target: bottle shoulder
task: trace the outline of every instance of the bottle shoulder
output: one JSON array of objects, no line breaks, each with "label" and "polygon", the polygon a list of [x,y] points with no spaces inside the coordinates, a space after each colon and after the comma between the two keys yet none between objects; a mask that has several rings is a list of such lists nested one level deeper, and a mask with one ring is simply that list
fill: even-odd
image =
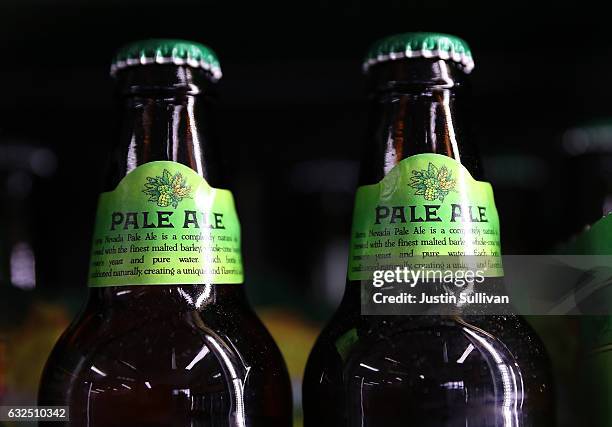
[{"label": "bottle shoulder", "polygon": [[[554,402],[551,368],[544,348],[532,328],[521,318],[514,316],[488,316],[484,318],[449,318],[426,316],[356,316],[348,320],[333,321],[324,331],[312,352],[306,371],[303,389],[305,410],[310,421],[322,421],[313,415],[315,406],[326,405],[320,396],[344,395],[346,408],[336,414],[334,408],[328,408],[332,418],[339,420],[343,414],[361,414],[368,423],[392,426],[398,425],[397,419],[422,419],[434,420],[431,425],[439,425],[442,419],[457,418],[475,421],[477,416],[469,413],[487,407],[494,413],[499,412],[508,405],[517,408],[525,402],[524,411],[534,409],[544,416],[550,416]],[[526,412],[517,411],[516,417],[532,416]],[[409,402],[428,402],[426,406]],[[358,411],[360,407],[369,408],[363,412]]]},{"label": "bottle shoulder", "polygon": [[[477,316],[455,317],[433,316],[362,316],[356,311],[345,308],[339,310],[321,333],[311,354],[310,361],[318,365],[334,365],[344,370],[353,365],[357,366],[361,363],[373,357],[382,360],[392,354],[405,361],[421,356],[428,360],[428,354],[447,354],[455,353],[456,360],[460,360],[468,348],[480,355],[492,352],[507,359],[510,364],[524,364],[527,370],[539,369],[550,370],[546,349],[537,334],[525,319],[519,316]],[[489,363],[484,359],[480,358],[483,363]]]},{"label": "bottle shoulder", "polygon": [[129,366],[137,366],[140,372],[147,371],[154,375],[178,369],[185,378],[194,376],[196,365],[221,367],[221,363],[230,362],[236,365],[231,369],[236,372],[247,369],[261,370],[266,368],[284,370],[284,365],[280,353],[270,334],[252,309],[246,303],[238,305],[229,303],[210,304],[202,309],[158,311],[151,309],[144,312],[132,310],[127,307],[105,306],[90,302],[61,337],[50,360],[49,365],[72,365],[68,368],[76,374],[96,378],[96,372],[90,368],[98,363],[103,366],[110,364],[117,369],[130,369]]},{"label": "bottle shoulder", "polygon": [[[39,398],[40,403],[66,404],[73,408],[86,406],[83,400],[91,386],[99,395],[95,396],[94,411],[99,414],[110,406],[127,404],[146,407],[154,412],[153,404],[170,407],[176,404],[176,399],[192,399],[195,403],[210,404],[215,407],[213,418],[217,423],[226,420],[231,408],[242,405],[247,412],[245,416],[265,413],[265,393],[259,393],[263,389],[281,396],[278,400],[277,416],[290,417],[291,389],[288,374],[280,352],[266,328],[248,306],[235,308],[220,305],[213,309],[170,312],[153,312],[147,316],[113,310],[97,310],[90,305],[57,342],[43,373]],[[238,397],[243,402],[231,402]],[[173,412],[167,409],[161,416]],[[126,413],[133,413],[126,407]]]}]

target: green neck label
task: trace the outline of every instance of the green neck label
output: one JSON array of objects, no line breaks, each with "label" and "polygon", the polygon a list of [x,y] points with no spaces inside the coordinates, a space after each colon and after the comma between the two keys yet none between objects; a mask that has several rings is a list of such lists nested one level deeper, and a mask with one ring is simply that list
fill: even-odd
[{"label": "green neck label", "polygon": [[100,195],[95,225],[88,286],[95,287],[136,285],[211,284],[217,283],[234,284],[243,282],[243,274],[240,245],[240,226],[231,191],[213,188],[199,175],[187,166],[169,161],[156,161],[139,166],[123,178],[115,190]]},{"label": "green neck label", "polygon": [[389,172],[379,183],[358,188],[355,203],[351,239],[348,273],[349,280],[372,280],[374,271],[393,270],[397,268],[428,268],[432,260],[442,259],[482,258],[487,264],[485,271],[487,277],[502,277],[499,225],[491,184],[474,179],[466,168],[454,159],[439,154],[419,154],[404,159]]}]

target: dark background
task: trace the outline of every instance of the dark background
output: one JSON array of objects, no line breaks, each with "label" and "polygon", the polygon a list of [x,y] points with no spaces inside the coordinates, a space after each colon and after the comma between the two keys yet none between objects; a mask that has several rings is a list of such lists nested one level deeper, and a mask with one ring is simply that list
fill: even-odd
[{"label": "dark background", "polygon": [[[249,297],[262,311],[272,307],[290,317],[312,337],[337,304],[343,288],[353,195],[367,112],[361,61],[370,43],[381,37],[403,31],[441,31],[461,36],[470,43],[474,56],[472,119],[474,142],[480,147],[488,180],[493,183],[502,226],[502,241],[506,253],[544,253],[602,215],[607,193],[607,152],[612,139],[606,119],[612,113],[610,77],[612,54],[609,16],[593,1],[565,5],[530,2],[483,2],[415,1],[297,1],[278,3],[245,2],[133,1],[4,0],[0,6],[0,272],[1,324],[22,325],[40,312],[31,310],[32,301],[71,301],[69,318],[84,296],[94,211],[110,147],[114,144],[113,82],[107,73],[114,51],[126,42],[149,37],[177,37],[204,42],[218,53],[224,73],[221,83],[217,142],[224,145],[231,154],[229,165],[243,230],[243,249]],[[26,292],[34,283],[11,274],[11,257],[17,246],[35,258],[35,290]]]},{"label": "dark background", "polygon": [[[443,31],[461,36],[469,42],[474,53],[472,124],[474,139],[482,151],[487,178],[494,184],[502,222],[502,239],[507,253],[543,252],[601,214],[575,219],[581,196],[566,190],[565,180],[581,173],[563,167],[562,134],[570,127],[609,115],[612,89],[608,83],[612,52],[608,18],[586,2],[574,6],[539,9],[536,5],[441,2],[430,8],[425,1],[366,2],[362,1],[261,3],[218,2],[96,1],[39,1],[4,1],[0,7],[0,80],[3,84],[0,105],[0,142],[3,146],[30,145],[49,148],[56,156],[56,171],[46,177],[34,174],[30,209],[17,219],[25,221],[36,250],[40,287],[83,286],[96,200],[110,147],[114,144],[113,81],[108,75],[109,62],[118,46],[145,37],[178,37],[205,42],[219,54],[224,74],[221,84],[217,142],[231,148],[230,167],[243,226],[246,269],[250,281],[265,277],[267,282],[281,282],[297,294],[308,296],[315,264],[325,264],[325,250],[334,254],[333,239],[342,247],[349,229],[355,178],[367,113],[361,62],[369,43],[383,36],[408,30]],[[12,160],[4,168],[20,167]]]}]

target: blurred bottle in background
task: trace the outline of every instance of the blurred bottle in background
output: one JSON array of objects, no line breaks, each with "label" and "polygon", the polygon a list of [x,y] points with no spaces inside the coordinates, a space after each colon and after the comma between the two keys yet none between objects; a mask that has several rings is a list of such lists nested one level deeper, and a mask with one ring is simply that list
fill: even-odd
[{"label": "blurred bottle in background", "polygon": [[566,234],[577,234],[612,211],[612,119],[594,119],[588,122],[570,128],[564,132],[561,138],[563,169],[569,173],[563,174],[563,181],[561,187],[565,189],[565,195],[571,197],[573,203],[566,203],[564,217],[568,221]]},{"label": "blurred bottle in background", "polygon": [[[563,186],[568,197],[567,212],[568,228],[565,232],[572,235],[559,247],[563,253],[582,255],[612,255],[612,162],[612,119],[594,119],[579,125],[573,126],[563,133],[561,143],[564,159],[564,169],[569,172],[564,176]],[[578,411],[584,426],[603,427],[612,426],[612,331],[612,316],[604,314],[612,311],[612,274],[607,281],[596,286],[593,291],[577,303],[586,313],[575,319],[579,332],[579,343],[574,378],[577,382],[577,390],[589,390],[588,394],[579,394],[573,397],[579,404]],[[592,279],[599,279],[595,273]],[[600,272],[607,274],[598,266]]]},{"label": "blurred bottle in background", "polygon": [[0,336],[0,404],[31,404],[35,402],[38,383],[46,357],[58,336],[68,323],[69,315],[64,307],[46,298],[41,281],[37,259],[41,256],[39,236],[35,235],[38,227],[51,227],[52,224],[39,224],[45,212],[38,209],[36,197],[52,179],[56,171],[57,161],[54,152],[38,143],[13,140],[3,134],[0,138]]}]

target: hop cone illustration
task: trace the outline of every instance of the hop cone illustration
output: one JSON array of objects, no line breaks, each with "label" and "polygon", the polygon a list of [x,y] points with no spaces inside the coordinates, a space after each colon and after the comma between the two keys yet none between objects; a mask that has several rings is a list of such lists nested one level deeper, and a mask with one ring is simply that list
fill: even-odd
[{"label": "hop cone illustration", "polygon": [[443,201],[450,191],[454,190],[456,182],[449,170],[444,166],[439,168],[429,162],[427,169],[421,170],[413,170],[411,180],[408,185],[416,190],[414,194],[423,196],[425,200],[431,201],[438,200]]},{"label": "hop cone illustration", "polygon": [[178,172],[173,175],[165,168],[161,176],[151,177],[147,177],[147,182],[145,183],[143,192],[149,196],[149,201],[155,202],[158,206],[163,207],[171,206],[176,208],[181,201],[185,198],[191,198],[191,187],[187,183],[182,174]]}]

